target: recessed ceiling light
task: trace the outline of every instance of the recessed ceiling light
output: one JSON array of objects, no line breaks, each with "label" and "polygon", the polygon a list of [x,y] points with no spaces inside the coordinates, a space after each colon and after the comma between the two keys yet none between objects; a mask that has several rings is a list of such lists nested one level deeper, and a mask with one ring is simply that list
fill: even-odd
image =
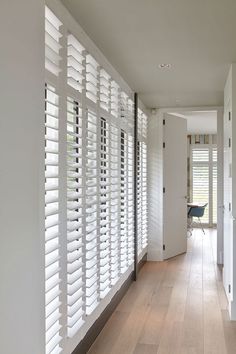
[{"label": "recessed ceiling light", "polygon": [[167,63],[162,63],[157,66],[161,69],[167,69],[171,68],[171,64]]}]

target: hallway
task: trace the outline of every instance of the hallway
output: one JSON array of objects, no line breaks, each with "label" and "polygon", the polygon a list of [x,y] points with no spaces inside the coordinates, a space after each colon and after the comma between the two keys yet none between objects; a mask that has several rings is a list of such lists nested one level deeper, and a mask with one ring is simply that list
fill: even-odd
[{"label": "hallway", "polygon": [[227,305],[221,278],[221,273],[215,263],[216,230],[207,230],[204,237],[200,230],[195,230],[193,235],[188,242],[188,253],[174,258],[165,262],[149,262],[141,269],[138,282],[132,285],[90,350],[89,354],[190,354],[232,354],[236,352],[236,323],[230,322],[226,311]]}]

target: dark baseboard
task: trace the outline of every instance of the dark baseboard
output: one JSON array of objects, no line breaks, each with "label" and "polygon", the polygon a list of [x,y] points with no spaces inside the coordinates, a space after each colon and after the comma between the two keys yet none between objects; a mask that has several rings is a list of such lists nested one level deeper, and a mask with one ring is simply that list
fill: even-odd
[{"label": "dark baseboard", "polygon": [[[88,331],[85,336],[72,353],[73,354],[86,354],[103,328],[110,317],[126,293],[130,286],[134,280],[134,270],[124,283],[119,290],[114,296],[111,301],[99,317]],[[138,264],[138,272],[145,263],[147,259],[147,254],[145,254]]]},{"label": "dark baseboard", "polygon": [[138,267],[138,273],[147,261],[147,254],[146,252],[140,261],[139,260]]}]

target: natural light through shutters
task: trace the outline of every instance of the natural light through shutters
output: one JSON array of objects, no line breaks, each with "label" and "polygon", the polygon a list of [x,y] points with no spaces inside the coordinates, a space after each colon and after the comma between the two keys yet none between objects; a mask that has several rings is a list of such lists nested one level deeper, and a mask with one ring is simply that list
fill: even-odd
[{"label": "natural light through shutters", "polygon": [[69,34],[67,38],[67,74],[68,80],[67,78],[68,85],[69,85],[76,90],[80,92],[82,92],[84,82],[83,81],[85,77],[84,70],[84,62],[85,58],[83,54],[84,52],[84,48],[76,39],[72,34]]},{"label": "natural light through shutters", "polygon": [[[46,354],[58,354],[62,352],[72,352],[77,339],[82,337],[105,308],[107,299],[114,296],[121,286],[134,270],[134,218],[135,214],[134,191],[134,106],[133,93],[124,86],[118,75],[114,78],[105,60],[102,66],[97,58],[87,51],[84,41],[80,42],[73,30],[67,28],[50,9],[46,8],[45,17],[45,69],[46,77],[45,100],[45,191],[46,311]],[[139,113],[139,156],[138,191],[139,223],[138,245],[140,258],[145,254],[147,244],[147,117],[140,108]]]},{"label": "natural light through shutters", "polygon": [[60,31],[60,28],[62,24],[49,8],[46,7],[45,12],[45,66],[47,70],[56,75],[58,75],[60,71],[60,66],[59,66],[61,59],[59,52],[61,48],[61,46],[59,42],[62,35]]},{"label": "natural light through shutters", "polygon": [[97,102],[98,98],[98,64],[94,58],[89,54],[87,54],[86,59],[86,93],[87,97],[95,103]]},{"label": "natural light through shutters", "polygon": [[[206,165],[201,165],[193,166],[192,172],[193,176],[192,178],[193,180],[193,199],[194,203],[198,203],[201,205],[208,203],[209,206],[209,167],[207,163]],[[209,223],[209,207],[208,205],[205,210],[204,216],[201,218],[202,222],[207,223]]]},{"label": "natural light through shutters", "polygon": [[200,203],[201,205],[208,204],[205,210],[204,216],[201,219],[203,223],[209,223],[209,148],[194,148],[192,151],[192,165],[193,163],[192,172],[192,196],[194,203]]},{"label": "natural light through shutters", "polygon": [[86,314],[90,315],[97,306],[99,299],[99,290],[98,267],[99,260],[98,247],[99,247],[98,240],[98,220],[99,216],[98,203],[98,191],[99,185],[98,176],[99,170],[97,164],[98,164],[97,137],[97,117],[92,111],[88,111],[87,116],[86,149],[87,147],[86,171]]},{"label": "natural light through shutters", "polygon": [[212,176],[212,181],[213,189],[212,194],[213,202],[212,200],[213,208],[213,224],[216,224],[217,222],[217,148],[213,148],[212,151],[212,165],[213,163],[212,169],[213,167]]},{"label": "natural light through shutters", "polygon": [[138,177],[137,181],[138,195],[137,193],[138,201],[137,211],[138,215],[138,252],[140,255],[145,248],[146,248],[147,244],[147,236],[148,238],[147,231],[148,233],[147,226],[147,145],[146,141],[147,133],[147,116],[139,108],[138,113],[138,158],[137,162],[138,166]]},{"label": "natural light through shutters", "polygon": [[109,124],[106,120],[102,118],[101,121],[101,157],[100,155],[101,163],[100,192],[100,297],[103,298],[107,295],[111,287],[111,256],[110,229],[110,167],[110,147],[108,142],[110,141],[110,129]]},{"label": "natural light through shutters", "polygon": [[58,124],[58,96],[55,89],[52,86],[46,85],[45,90],[45,276],[46,280],[45,287],[46,296],[45,300],[46,304],[46,354],[54,354],[62,352],[59,343],[60,345],[61,337],[59,333],[61,326],[59,320],[61,315],[60,312],[60,290],[59,285],[60,281],[59,250],[59,199],[58,170],[59,166],[58,161],[58,155],[59,151],[58,144],[58,133],[59,129]]},{"label": "natural light through shutters", "polygon": [[111,124],[110,129],[110,173],[111,183],[110,206],[111,230],[111,284],[114,285],[118,281],[120,274],[120,247],[119,226],[120,228],[119,221],[119,192],[120,194],[119,182],[120,178],[119,173],[119,163],[118,159],[119,153],[118,128]]},{"label": "natural light through shutters", "polygon": [[68,244],[67,248],[68,270],[67,268],[68,276],[67,297],[68,307],[68,333],[69,337],[73,336],[83,323],[84,308],[83,307],[83,297],[84,293],[83,288],[83,238],[82,221],[83,213],[82,176],[82,155],[83,151],[82,140],[82,122],[81,109],[78,102],[68,97],[67,104],[67,240]]}]

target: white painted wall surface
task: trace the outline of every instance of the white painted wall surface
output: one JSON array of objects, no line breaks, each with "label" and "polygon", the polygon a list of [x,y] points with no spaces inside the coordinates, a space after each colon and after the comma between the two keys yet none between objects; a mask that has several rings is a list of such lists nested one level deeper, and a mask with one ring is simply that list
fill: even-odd
[{"label": "white painted wall surface", "polygon": [[163,115],[155,115],[157,114],[149,116],[148,127],[148,221],[149,223],[148,228],[149,232],[148,247],[148,260],[153,261],[159,261],[163,260],[163,253],[162,249],[163,245],[163,150],[162,146],[163,142]]},{"label": "white painted wall surface", "polygon": [[[44,195],[39,185],[43,186],[44,136],[44,1],[40,0],[35,1],[27,0],[18,1],[12,0],[2,0],[0,4],[0,35],[1,39],[0,74],[0,238],[0,354],[44,354],[44,264],[43,234],[40,230],[40,219],[43,226],[43,216],[40,212],[40,199],[42,207]],[[43,173],[40,180],[40,169]]]}]

